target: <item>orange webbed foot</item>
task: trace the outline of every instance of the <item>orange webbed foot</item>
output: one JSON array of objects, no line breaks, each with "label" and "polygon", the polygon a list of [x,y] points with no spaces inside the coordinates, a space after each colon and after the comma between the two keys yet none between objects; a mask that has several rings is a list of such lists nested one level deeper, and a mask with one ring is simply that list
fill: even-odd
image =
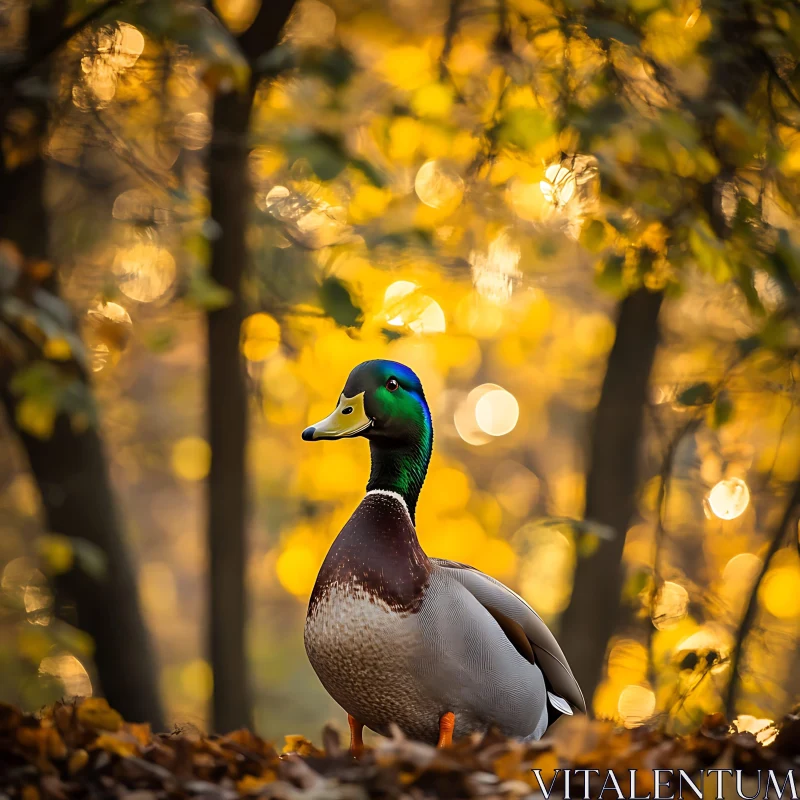
[{"label": "orange webbed foot", "polygon": [[348,714],[348,721],[351,738],[349,751],[352,756],[358,758],[364,753],[364,745],[362,736],[363,724],[357,721],[356,718]]},{"label": "orange webbed foot", "polygon": [[439,722],[439,737],[437,747],[442,748],[451,746],[453,739],[453,733],[455,725],[455,715],[451,712],[446,712],[441,718]]}]

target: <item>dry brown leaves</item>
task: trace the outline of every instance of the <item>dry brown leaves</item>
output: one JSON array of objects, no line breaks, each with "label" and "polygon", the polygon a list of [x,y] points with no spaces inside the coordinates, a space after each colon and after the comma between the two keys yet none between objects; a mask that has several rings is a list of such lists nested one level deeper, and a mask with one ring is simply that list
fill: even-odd
[{"label": "dry brown leaves", "polygon": [[[524,743],[493,734],[457,742],[451,749],[442,750],[407,740],[398,733],[356,760],[349,756],[333,728],[324,729],[321,750],[300,736],[288,736],[281,752],[248,730],[240,730],[224,736],[205,736],[194,730],[152,735],[147,725],[127,723],[103,699],[96,698],[70,703],[60,703],[38,715],[26,715],[11,706],[0,705],[0,796],[21,800],[68,800],[113,797],[122,800],[146,800],[188,798],[220,800],[249,797],[283,800],[305,797],[323,800],[359,800],[363,798],[486,797],[518,798],[539,792],[531,769],[537,768],[548,786],[556,768],[614,769],[620,777],[631,769],[639,769],[636,790],[641,794],[653,789],[646,776],[655,768],[685,770],[688,774],[719,764],[744,770],[771,769],[783,773],[800,763],[800,716],[787,716],[774,743],[763,748],[750,733],[732,734],[721,715],[710,715],[696,735],[672,738],[654,729],[621,730],[584,718],[562,719],[544,742]],[[601,777],[592,776],[593,797],[602,786]],[[557,781],[553,797],[563,793],[563,782]],[[583,777],[576,795],[582,797]]]}]

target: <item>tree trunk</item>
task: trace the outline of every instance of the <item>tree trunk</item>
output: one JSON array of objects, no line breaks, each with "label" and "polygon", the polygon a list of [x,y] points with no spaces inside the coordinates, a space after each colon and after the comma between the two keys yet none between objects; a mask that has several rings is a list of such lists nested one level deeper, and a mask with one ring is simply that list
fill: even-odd
[{"label": "tree trunk", "polygon": [[251,721],[250,697],[246,661],[246,591],[245,582],[246,538],[246,482],[245,463],[248,413],[245,381],[239,351],[240,327],[244,315],[241,288],[247,258],[245,236],[251,193],[247,172],[247,149],[244,144],[247,134],[252,91],[245,96],[232,94],[217,98],[213,115],[214,133],[209,174],[211,214],[222,230],[212,249],[211,276],[220,285],[230,290],[233,299],[227,307],[208,313],[208,379],[207,392],[208,434],[212,457],[208,483],[208,533],[210,581],[210,651],[214,680],[213,725],[220,732],[249,725]]},{"label": "tree trunk", "polygon": [[598,548],[592,555],[578,560],[571,601],[561,621],[561,639],[572,667],[589,705],[601,677],[607,643],[613,633],[619,612],[622,577],[622,554],[626,533],[634,513],[637,491],[639,453],[650,374],[659,338],[658,316],[663,296],[640,288],[623,300],[619,309],[615,341],[610,354],[600,399],[595,415],[586,490],[586,518],[609,526],[617,533],[612,540],[601,540]]},{"label": "tree trunk", "polygon": [[[247,519],[246,454],[248,410],[244,369],[240,354],[240,327],[245,313],[241,283],[247,271],[248,255],[246,232],[254,197],[248,174],[248,135],[251,110],[258,81],[254,75],[246,92],[220,95],[214,101],[209,180],[211,215],[221,231],[212,244],[211,279],[231,292],[231,304],[207,314],[208,358],[207,406],[207,431],[212,453],[207,500],[208,511],[207,532],[210,576],[209,599],[209,651],[214,679],[213,726],[219,732],[250,725],[252,720],[246,650],[246,523]],[[264,1],[254,22],[238,41],[252,68],[260,55],[276,45],[294,0]]]},{"label": "tree trunk", "polygon": [[[94,661],[103,695],[126,719],[151,722],[158,729],[164,724],[153,654],[139,606],[137,585],[116,510],[105,454],[99,431],[93,427],[77,433],[66,414],[59,414],[51,437],[43,441],[18,428],[16,417],[17,398],[8,388],[13,366],[6,360],[0,375],[0,393],[10,428],[16,432],[25,451],[41,496],[46,526],[50,532],[86,539],[101,549],[106,557],[107,574],[99,582],[76,566],[54,580],[56,606],[95,641]],[[0,125],[5,134],[17,111],[23,112],[16,118],[28,120],[31,126],[24,131],[25,141],[16,142],[25,154],[20,162],[0,163],[0,238],[13,241],[27,260],[38,261],[48,258],[48,217],[44,202],[45,166],[43,156],[50,113],[46,99],[42,95],[23,99],[9,98]],[[33,3],[29,15],[29,53],[36,54],[60,31],[69,3],[59,0],[48,8]],[[36,70],[36,77],[45,85],[49,85],[49,71],[45,63]],[[58,294],[55,273],[46,282],[48,291]],[[29,351],[31,361],[44,358],[31,341]],[[81,381],[88,382],[86,374],[72,366]]]},{"label": "tree trunk", "polygon": [[103,696],[129,721],[148,721],[158,730],[164,727],[153,654],[140,609],[136,580],[117,515],[102,442],[95,427],[76,435],[67,416],[60,415],[50,439],[41,440],[15,428],[15,398],[4,384],[2,397],[10,425],[15,429],[26,452],[31,470],[40,492],[47,531],[90,541],[102,550],[106,559],[106,574],[98,581],[77,566],[52,581],[59,615],[90,635],[94,642],[94,662]]}]

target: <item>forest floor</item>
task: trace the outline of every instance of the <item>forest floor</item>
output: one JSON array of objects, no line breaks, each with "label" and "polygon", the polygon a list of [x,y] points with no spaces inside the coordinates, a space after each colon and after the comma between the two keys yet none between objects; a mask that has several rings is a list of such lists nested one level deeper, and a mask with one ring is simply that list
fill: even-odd
[{"label": "forest floor", "polygon": [[[460,741],[444,751],[397,736],[382,740],[356,761],[331,727],[323,730],[319,747],[299,736],[288,736],[278,747],[243,729],[223,736],[205,735],[194,729],[178,729],[166,734],[152,734],[147,725],[125,722],[103,699],[95,698],[59,704],[29,716],[10,706],[0,705],[0,800],[76,800],[80,798],[117,798],[121,800],[174,800],[178,798],[225,800],[248,796],[269,799],[359,800],[369,798],[517,798],[565,795],[565,769],[569,769],[571,797],[643,797],[697,796],[683,777],[691,779],[705,797],[716,798],[718,779],[725,799],[745,795],[764,796],[771,769],[781,788],[787,774],[800,770],[800,716],[792,715],[766,733],[733,732],[721,715],[710,715],[694,735],[670,736],[653,727],[622,729],[582,717],[560,720],[544,740],[527,744],[493,734]],[[788,785],[783,796],[798,798]],[[633,786],[629,770],[637,770]]]}]

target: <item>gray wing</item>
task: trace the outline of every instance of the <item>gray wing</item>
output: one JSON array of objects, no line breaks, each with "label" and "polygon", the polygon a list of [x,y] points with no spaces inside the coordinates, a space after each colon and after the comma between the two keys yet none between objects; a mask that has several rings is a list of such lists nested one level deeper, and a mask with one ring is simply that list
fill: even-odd
[{"label": "gray wing", "polygon": [[572,713],[564,708],[559,707],[558,700],[563,698],[580,711],[586,713],[586,705],[582,692],[562,651],[554,636],[542,619],[520,596],[495,579],[467,565],[445,559],[431,558],[432,563],[444,569],[460,583],[485,607],[507,617],[521,627],[552,690],[548,693],[554,706],[563,712]]}]

